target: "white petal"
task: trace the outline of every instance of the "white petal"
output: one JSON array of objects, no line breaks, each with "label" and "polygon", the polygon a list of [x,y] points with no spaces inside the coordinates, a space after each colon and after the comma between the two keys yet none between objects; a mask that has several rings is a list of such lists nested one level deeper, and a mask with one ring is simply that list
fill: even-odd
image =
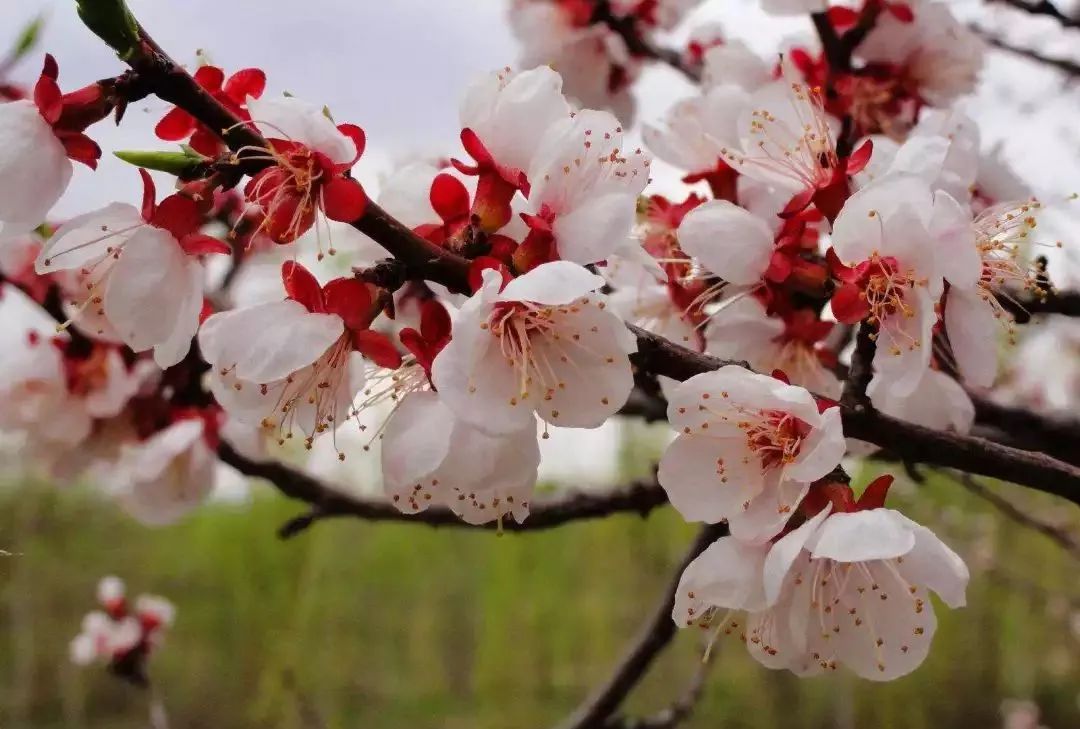
[{"label": "white petal", "polygon": [[[764,486],[764,478],[756,458],[748,452],[745,438],[715,438],[690,435],[682,433],[666,449],[659,464],[658,480],[667,493],[672,504],[687,521],[716,523],[742,511],[745,505],[759,494]],[[723,474],[717,463],[723,460]]]},{"label": "white petal", "polygon": [[0,104],[0,227],[5,235],[27,232],[43,222],[48,212],[67,188],[73,169],[65,150],[32,101],[20,100]]},{"label": "white petal", "polygon": [[139,230],[146,225],[137,209],[127,203],[112,203],[104,208],[71,219],[61,226],[45,244],[35,263],[35,270],[40,274],[62,270],[75,269],[108,256],[118,248],[122,246]]},{"label": "white petal", "polygon": [[822,415],[821,420],[802,444],[796,460],[784,468],[784,478],[810,483],[825,476],[839,464],[846,451],[846,445],[840,415],[840,408],[834,407],[825,411]]},{"label": "white petal", "polygon": [[634,193],[614,192],[591,198],[567,214],[557,217],[553,229],[560,258],[582,264],[599,262],[607,259],[627,238],[635,218],[637,197]]},{"label": "white petal", "polygon": [[902,520],[897,518],[897,513],[888,509],[874,509],[867,511],[832,514],[822,525],[812,542],[806,544],[815,559],[826,558],[841,562],[861,562],[880,559],[889,559],[904,555],[911,551],[915,544],[915,532]]},{"label": "white petal", "polygon": [[325,155],[334,163],[342,164],[351,162],[356,156],[356,147],[353,141],[339,131],[333,121],[327,117],[322,109],[294,97],[264,97],[257,99],[248,96],[247,107],[254,123],[266,137],[298,142]]},{"label": "white petal", "polygon": [[970,210],[944,191],[935,192],[933,214],[929,227],[929,232],[935,243],[937,270],[954,286],[966,288],[975,286],[982,275],[983,267],[981,257],[976,246],[976,238],[971,216]]},{"label": "white petal", "polygon": [[[938,136],[912,136],[909,140],[899,147],[894,157],[889,172],[895,172],[913,174],[919,177],[928,185],[934,185],[942,173],[942,169],[949,150],[950,143],[948,139]],[[878,153],[875,148],[874,154]]]},{"label": "white petal", "polygon": [[871,384],[880,379],[880,386],[888,387],[893,395],[899,397],[909,395],[914,390],[929,367],[931,356],[931,343],[932,329],[937,319],[932,300],[925,287],[917,286],[905,296],[906,303],[912,310],[913,315],[909,317],[898,313],[885,319],[882,323],[873,363],[875,374]]},{"label": "white petal", "polygon": [[707,269],[730,283],[746,285],[760,283],[774,249],[773,235],[767,224],[742,208],[722,200],[714,200],[701,205],[687,214],[678,230],[679,244],[685,252],[700,260]]},{"label": "white petal", "polygon": [[896,239],[886,238],[883,222],[902,212],[901,208],[911,211],[920,219],[928,221],[932,212],[932,194],[928,185],[916,175],[889,175],[854,193],[846,202],[834,224],[831,237],[832,245],[843,262],[851,264],[868,259],[874,251],[886,255],[897,255],[896,247],[908,245],[906,235]]},{"label": "white petal", "polygon": [[383,435],[382,450],[382,469],[384,489],[389,493],[402,489],[409,489],[437,469],[446,457],[450,444],[450,438],[454,425],[454,418],[448,409],[440,402],[438,394],[429,391],[411,393],[404,398],[387,421]]},{"label": "white petal", "polygon": [[181,311],[190,292],[191,284],[187,257],[171,234],[158,228],[145,227],[138,230],[129,240],[111,271],[104,297],[104,313],[125,343],[136,352],[145,351],[172,338]]},{"label": "white petal", "polygon": [[748,508],[737,511],[729,519],[732,536],[749,543],[765,543],[780,533],[809,489],[810,483],[782,479],[778,484],[770,484],[751,500]]},{"label": "white petal", "polygon": [[979,290],[965,290],[954,287],[950,289],[945,308],[944,319],[951,347],[961,374],[967,383],[980,387],[990,387],[993,383],[997,372],[998,354],[998,335],[1001,329],[1000,323],[995,317],[993,307]]},{"label": "white petal", "polygon": [[830,514],[831,504],[815,516],[774,543],[765,561],[763,574],[767,605],[773,605],[779,599],[784,582],[789,570],[810,540],[815,537],[820,526]]},{"label": "white petal", "polygon": [[191,343],[199,327],[199,320],[203,306],[203,268],[196,260],[187,260],[187,280],[188,288],[178,309],[172,333],[166,341],[154,347],[154,358],[159,367],[165,369],[179,363],[188,353]]},{"label": "white petal", "polygon": [[283,378],[317,360],[344,332],[344,324],[338,316],[310,313],[297,301],[287,300],[212,315],[203,324],[199,333],[200,349],[207,361],[219,368],[236,367],[235,373],[240,379],[255,383],[266,383]]},{"label": "white petal", "polygon": [[970,578],[970,574],[963,560],[931,531],[902,515],[898,514],[912,529],[915,535],[915,546],[904,558],[901,571],[912,584],[923,586],[937,593],[950,608],[960,608],[966,604],[966,588]]},{"label": "white petal", "polygon": [[554,261],[541,265],[509,282],[498,297],[503,301],[521,301],[556,306],[568,304],[604,286],[604,279],[579,265],[568,261]]},{"label": "white petal", "polygon": [[713,607],[754,610],[763,606],[762,568],[768,549],[764,546],[747,545],[732,537],[722,537],[711,545],[689,564],[683,572],[676,590],[672,618],[680,627],[692,624],[702,617],[706,609]]}]

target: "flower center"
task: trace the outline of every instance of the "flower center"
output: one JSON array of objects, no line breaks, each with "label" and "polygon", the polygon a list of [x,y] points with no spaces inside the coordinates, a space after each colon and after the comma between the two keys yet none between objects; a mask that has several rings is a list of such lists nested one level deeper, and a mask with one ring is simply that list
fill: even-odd
[{"label": "flower center", "polygon": [[738,427],[743,430],[746,436],[749,449],[760,457],[763,468],[767,469],[792,463],[798,455],[804,440],[811,430],[808,424],[789,413],[778,411],[762,411],[760,418],[738,422]]}]

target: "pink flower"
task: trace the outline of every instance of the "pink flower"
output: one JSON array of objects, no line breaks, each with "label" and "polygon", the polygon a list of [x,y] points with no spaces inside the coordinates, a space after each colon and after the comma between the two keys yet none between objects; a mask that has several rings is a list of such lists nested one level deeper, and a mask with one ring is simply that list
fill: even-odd
[{"label": "pink flower", "polygon": [[535,429],[526,428],[501,436],[489,435],[456,417],[436,392],[429,390],[409,393],[396,408],[387,423],[383,434],[382,455],[383,488],[394,505],[405,513],[416,513],[434,504],[447,506],[469,523],[480,524],[511,516],[520,523],[527,517],[540,458]]},{"label": "pink flower", "polygon": [[981,267],[974,246],[969,213],[946,192],[933,193],[921,178],[908,174],[888,175],[851,196],[836,220],[831,237],[834,252],[847,266],[834,261],[834,274],[843,282],[830,301],[837,320],[850,324],[863,320],[878,327],[876,352],[873,364],[876,378],[887,380],[896,397],[910,395],[930,363],[932,329],[938,318],[935,307],[943,289],[943,276],[955,285],[968,286],[976,282]]},{"label": "pink flower", "polygon": [[846,449],[838,408],[821,409],[807,390],[732,365],[693,377],[676,387],[669,397],[668,420],[678,434],[660,460],[658,478],[676,509],[688,520],[710,522],[728,520],[734,536],[751,541],[767,540],[780,531],[811,484],[837,467]]},{"label": "pink flower", "polygon": [[114,203],[97,211],[73,218],[48,239],[35,264],[38,274],[72,271],[75,275],[75,292],[83,297],[77,318],[86,310],[104,319],[112,331],[135,352],[153,349],[155,361],[164,369],[177,363],[187,354],[203,307],[203,269],[199,257],[212,253],[230,253],[230,248],[217,239],[199,233],[203,220],[196,201],[175,193],[156,205],[154,186],[148,174],[143,171],[144,195],[141,211],[126,203]]},{"label": "pink flower", "polygon": [[351,416],[353,396],[362,388],[365,377],[361,353],[381,367],[396,368],[402,360],[389,338],[369,328],[382,307],[375,288],[354,278],[336,278],[322,287],[306,269],[290,261],[281,266],[288,299],[215,314],[206,319],[199,332],[200,352],[211,366],[210,387],[219,403],[241,422],[260,426],[284,443],[299,428],[309,448],[316,436],[335,428]]},{"label": "pink flower", "polygon": [[443,403],[460,419],[494,436],[534,427],[534,413],[553,425],[590,428],[599,426],[625,403],[633,384],[628,354],[636,350],[636,341],[617,316],[606,310],[601,296],[593,292],[605,284],[602,278],[573,263],[558,261],[544,264],[502,286],[500,275],[490,268],[484,272],[483,285],[460,310],[453,326],[453,337],[434,361],[431,377]]},{"label": "pink flower", "polygon": [[[752,657],[769,668],[784,668],[800,675],[813,675],[845,665],[861,677],[880,681],[891,680],[915,670],[926,657],[937,624],[928,592],[935,591],[950,608],[963,607],[969,574],[962,560],[927,529],[891,509],[854,507],[850,512],[834,512],[830,504],[813,517],[772,544],[747,545],[730,536],[719,539],[685,569],[677,589],[673,618],[679,626],[698,624],[743,637]],[[745,622],[730,613],[747,610]]]},{"label": "pink flower", "polygon": [[640,150],[624,150],[623,128],[608,112],[585,110],[551,125],[533,158],[528,175],[531,185],[528,210],[523,216],[531,231],[514,257],[519,270],[529,270],[539,263],[559,259],[585,264],[603,261],[627,240],[635,217],[637,198],[648,182],[650,159]]}]

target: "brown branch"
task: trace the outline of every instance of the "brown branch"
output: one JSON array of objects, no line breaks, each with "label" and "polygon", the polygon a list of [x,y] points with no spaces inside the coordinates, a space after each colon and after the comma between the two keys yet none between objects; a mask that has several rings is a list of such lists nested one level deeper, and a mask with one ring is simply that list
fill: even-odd
[{"label": "brown branch", "polygon": [[851,60],[851,52],[845,47],[830,20],[827,13],[811,13],[811,19],[821,44],[823,52],[831,73],[838,73],[850,70]]},{"label": "brown branch", "polygon": [[1065,14],[1055,5],[1047,0],[1040,0],[1033,2],[1026,0],[990,0],[1033,15],[1042,15],[1050,17],[1058,21],[1063,28],[1080,28],[1080,19],[1073,18]]},{"label": "brown branch", "polygon": [[1017,323],[1028,323],[1034,316],[1042,314],[1057,314],[1065,316],[1080,317],[1080,292],[1074,291],[1061,291],[1051,290],[1044,296],[1036,298],[1016,299],[1006,296],[999,296],[998,300],[1004,309],[1010,312]]},{"label": "brown branch", "polygon": [[672,729],[691,717],[704,692],[705,684],[714,653],[707,653],[696,669],[690,683],[683,693],[673,704],[648,718],[618,717],[609,722],[604,729]]},{"label": "brown branch", "polygon": [[1080,423],[1039,414],[1028,409],[1001,404],[984,397],[968,392],[975,407],[975,423],[993,428],[1008,437],[1012,444],[1026,449],[1039,451],[1080,467]]},{"label": "brown branch", "polygon": [[1012,45],[986,29],[972,25],[972,30],[981,36],[987,43],[993,47],[1054,68],[1070,76],[1080,76],[1080,63],[1067,59],[1050,57],[1033,50]]},{"label": "brown branch", "polygon": [[1074,535],[1056,525],[1047,522],[1029,514],[1004,497],[974,479],[970,474],[960,473],[951,473],[952,478],[974,494],[989,503],[1007,517],[1046,536],[1060,546],[1074,558],[1080,559],[1080,543]]},{"label": "brown branch", "polygon": [[713,542],[727,533],[726,525],[716,524],[703,527],[687,552],[664,591],[662,599],[613,673],[572,715],[558,725],[558,729],[603,729],[610,726],[609,722],[624,700],[640,681],[656,658],[674,637],[676,627],[671,615],[674,606],[675,594],[683,570]]},{"label": "brown branch", "polygon": [[642,33],[638,22],[631,16],[618,16],[613,13],[607,0],[599,0],[592,17],[592,24],[603,23],[623,40],[629,52],[636,56],[648,58],[665,63],[681,73],[692,82],[700,83],[702,79],[702,70],[699,66],[688,64],[681,53],[676,50],[662,47],[656,44]]},{"label": "brown branch", "polygon": [[[223,442],[218,451],[220,459],[245,475],[267,480],[285,496],[311,505],[311,511],[287,522],[278,532],[282,538],[294,537],[316,521],[336,517],[355,517],[372,521],[389,521],[440,526],[494,530],[499,528],[496,524],[472,525],[464,522],[447,507],[433,507],[415,514],[403,513],[386,500],[352,495],[327,485],[317,478],[277,461],[256,462],[245,457]],[[654,479],[635,481],[626,487],[602,492],[573,492],[562,496],[536,500],[531,505],[529,518],[522,524],[505,520],[501,530],[515,532],[546,530],[571,522],[604,517],[619,513],[631,513],[645,517],[654,509],[667,503],[667,495]]]},{"label": "brown branch", "polygon": [[856,346],[852,355],[851,365],[844,383],[842,401],[846,406],[854,408],[870,408],[870,401],[866,394],[868,386],[873,376],[873,360],[876,353],[876,336],[877,328],[864,322],[859,327],[856,339]]}]

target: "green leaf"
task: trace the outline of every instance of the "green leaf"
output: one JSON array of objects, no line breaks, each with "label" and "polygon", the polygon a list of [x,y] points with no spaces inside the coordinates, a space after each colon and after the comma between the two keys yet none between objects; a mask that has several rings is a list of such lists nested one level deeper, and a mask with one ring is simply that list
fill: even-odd
[{"label": "green leaf", "polygon": [[78,12],[85,25],[115,50],[123,60],[130,57],[139,41],[139,28],[124,0],[76,0]]},{"label": "green leaf", "polygon": [[16,44],[12,52],[12,58],[16,60],[21,58],[27,54],[36,45],[44,25],[44,16],[39,15],[25,27],[17,39]]},{"label": "green leaf", "polygon": [[139,167],[168,173],[180,177],[184,177],[193,173],[199,165],[207,161],[202,155],[186,150],[178,152],[126,150],[113,152],[115,156],[124,161]]}]

